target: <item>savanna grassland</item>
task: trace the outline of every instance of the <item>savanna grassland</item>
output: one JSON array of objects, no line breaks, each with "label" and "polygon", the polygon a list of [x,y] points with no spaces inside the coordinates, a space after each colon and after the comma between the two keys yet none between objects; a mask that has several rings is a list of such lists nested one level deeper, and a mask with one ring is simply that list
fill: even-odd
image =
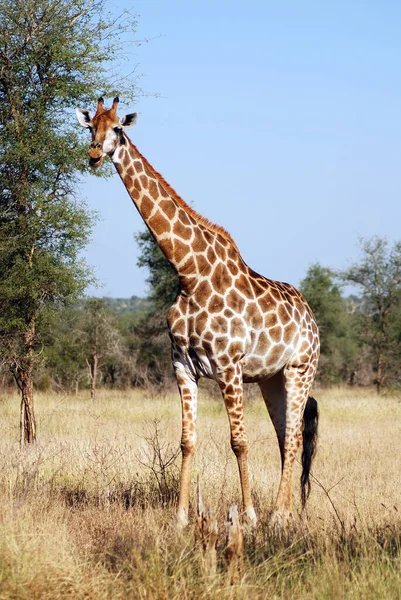
[{"label": "savanna grassland", "polygon": [[259,524],[255,535],[245,532],[245,576],[233,586],[227,585],[224,560],[225,522],[228,505],[241,499],[236,462],[229,445],[228,425],[223,403],[202,390],[199,403],[198,444],[193,477],[200,476],[205,504],[215,512],[220,526],[217,573],[207,577],[201,569],[199,554],[194,548],[195,484],[192,495],[191,524],[181,536],[175,529],[175,504],[177,499],[179,468],[180,407],[177,393],[158,398],[144,392],[102,392],[94,405],[83,395],[38,394],[36,402],[39,440],[35,446],[20,452],[18,444],[18,396],[3,394],[0,398],[2,418],[0,449],[0,598],[30,599],[81,598],[107,599],[308,598],[401,599],[401,396],[378,396],[368,391],[342,388],[315,392],[320,408],[320,432],[318,452],[313,469],[312,491],[306,511],[300,516],[299,485],[300,466],[296,465],[294,480],[294,524],[286,539],[278,539],[267,526],[279,480],[279,453],[274,431],[260,396],[246,399],[246,421],[250,443],[250,469]]}]

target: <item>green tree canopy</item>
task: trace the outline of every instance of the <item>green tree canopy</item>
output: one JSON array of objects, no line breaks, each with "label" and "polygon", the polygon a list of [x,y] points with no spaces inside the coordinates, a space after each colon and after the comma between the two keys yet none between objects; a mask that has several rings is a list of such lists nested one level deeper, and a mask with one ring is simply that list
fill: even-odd
[{"label": "green tree canopy", "polygon": [[361,239],[360,244],[362,255],[360,260],[352,265],[341,274],[343,280],[355,286],[361,294],[362,303],[359,315],[365,343],[370,348],[374,359],[375,383],[379,393],[383,386],[389,384],[388,377],[391,369],[394,373],[394,355],[399,355],[401,348],[398,341],[400,337],[398,328],[401,291],[401,242],[396,242],[391,246],[386,238],[375,237],[368,239]]},{"label": "green tree canopy", "polygon": [[340,286],[334,272],[326,267],[322,267],[318,262],[309,266],[305,278],[301,281],[300,289],[314,312],[320,330],[321,348],[321,354],[319,370],[320,381],[325,384],[351,380],[353,369],[353,359],[357,351],[356,337],[351,326],[352,315],[347,310],[347,304],[342,295]]},{"label": "green tree canopy", "polygon": [[113,95],[117,85],[125,96],[132,97],[133,85],[113,77],[114,59],[123,51],[127,36],[135,30],[136,20],[128,15],[116,20],[105,13],[106,1],[100,0],[1,0],[0,5],[0,290],[1,314],[0,318],[1,358],[11,369],[22,393],[21,441],[33,441],[36,436],[33,408],[33,369],[38,360],[37,349],[43,339],[43,327],[46,315],[82,293],[89,279],[89,271],[78,255],[89,237],[92,218],[83,202],[78,200],[76,192],[79,176],[87,170],[86,150],[79,137],[72,109],[78,103],[93,102],[99,92]]}]

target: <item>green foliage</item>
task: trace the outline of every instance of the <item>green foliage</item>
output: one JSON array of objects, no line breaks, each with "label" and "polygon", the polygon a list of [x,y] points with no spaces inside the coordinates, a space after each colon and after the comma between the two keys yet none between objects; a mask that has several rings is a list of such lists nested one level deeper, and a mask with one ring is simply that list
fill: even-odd
[{"label": "green foliage", "polygon": [[174,301],[177,295],[179,283],[178,276],[174,268],[162,253],[159,246],[148,229],[144,231],[136,234],[135,238],[138,244],[141,254],[137,262],[138,266],[147,268],[149,273],[147,280],[150,289],[149,298],[155,310],[168,310]]},{"label": "green foliage", "polygon": [[168,336],[166,322],[166,315],[167,311],[173,303],[177,295],[179,287],[179,281],[176,271],[162,253],[157,243],[149,231],[145,230],[135,236],[141,252],[138,262],[138,266],[147,268],[149,274],[147,280],[150,290],[148,298],[150,302],[149,308],[134,330],[139,342],[139,365],[144,381],[155,383],[164,383],[171,373],[171,359],[170,342]]},{"label": "green foliage", "polygon": [[301,282],[300,289],[314,312],[320,330],[321,344],[321,354],[319,372],[319,378],[323,384],[337,383],[341,381],[351,381],[353,374],[354,366],[354,360],[357,350],[357,343],[355,327],[356,322],[348,308],[350,304],[343,297],[334,272],[327,268],[322,267],[318,262],[309,267],[306,276]]},{"label": "green foliage", "polygon": [[76,192],[79,176],[87,171],[86,142],[81,142],[72,109],[79,102],[93,102],[99,93],[114,94],[117,85],[126,98],[132,98],[133,86],[114,76],[113,71],[119,63],[112,63],[131,39],[137,22],[128,12],[117,20],[105,13],[106,3],[102,0],[93,3],[82,0],[3,0],[0,4],[0,207],[0,300],[2,308],[0,318],[1,354],[4,361],[22,364],[29,354],[32,363],[33,349],[38,346],[51,312],[80,296],[91,278],[88,268],[79,258],[80,252],[87,242],[94,216],[88,213],[85,203],[77,200]]},{"label": "green foliage", "polygon": [[361,294],[361,309],[359,313],[359,319],[363,342],[371,350],[372,362],[375,372],[375,383],[379,392],[384,385],[393,385],[398,382],[401,374],[399,363],[395,358],[400,355],[401,347],[400,307],[401,289],[401,242],[395,242],[391,247],[385,238],[375,237],[359,241],[362,254],[361,259],[352,265],[341,274],[343,280],[355,286]]}]

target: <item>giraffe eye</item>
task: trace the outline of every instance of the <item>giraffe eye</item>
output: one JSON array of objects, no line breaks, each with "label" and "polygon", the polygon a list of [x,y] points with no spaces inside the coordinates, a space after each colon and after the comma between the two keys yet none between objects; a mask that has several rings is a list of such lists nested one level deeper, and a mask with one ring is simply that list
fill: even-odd
[{"label": "giraffe eye", "polygon": [[124,137],[122,128],[118,127],[114,127],[113,130],[117,135],[119,138],[120,144],[124,145],[125,143],[125,139]]}]

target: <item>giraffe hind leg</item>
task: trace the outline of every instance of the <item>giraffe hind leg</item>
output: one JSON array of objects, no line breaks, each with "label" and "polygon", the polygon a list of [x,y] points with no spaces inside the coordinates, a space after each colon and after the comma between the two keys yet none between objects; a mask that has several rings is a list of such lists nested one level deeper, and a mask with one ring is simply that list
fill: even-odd
[{"label": "giraffe hind leg", "polygon": [[292,474],[293,464],[299,447],[302,441],[304,448],[302,461],[303,471],[301,478],[301,490],[302,501],[306,500],[309,489],[309,475],[311,463],[315,450],[317,427],[317,403],[313,400],[308,400],[310,385],[299,384],[299,367],[287,367],[269,380],[264,381],[259,384],[277,435],[280,449],[282,470],[280,483],[274,511],[272,517],[273,524],[282,527],[291,515],[292,503]]}]

